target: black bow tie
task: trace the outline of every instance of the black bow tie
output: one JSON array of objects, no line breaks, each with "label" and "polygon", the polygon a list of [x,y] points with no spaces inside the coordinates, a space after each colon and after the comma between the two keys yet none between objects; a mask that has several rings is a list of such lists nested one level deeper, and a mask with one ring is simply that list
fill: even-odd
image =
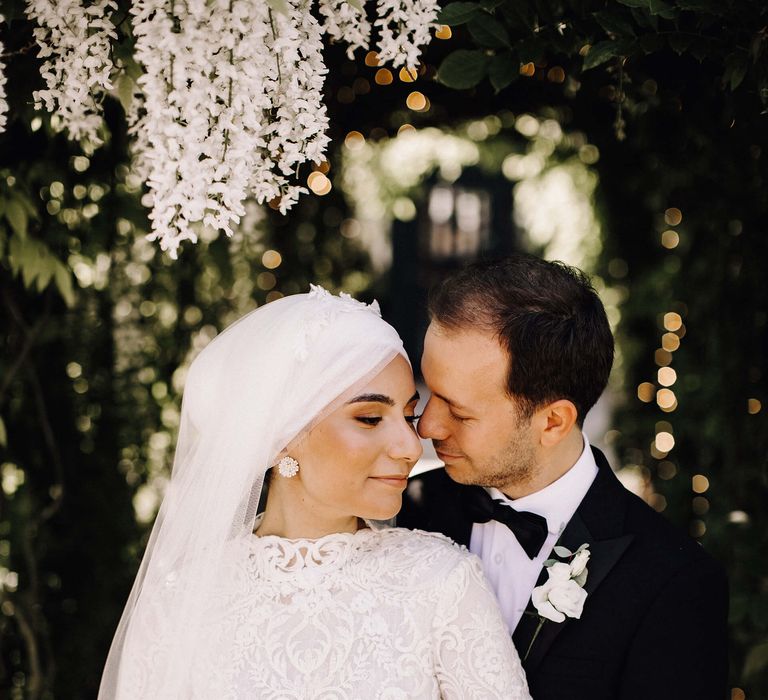
[{"label": "black bow tie", "polygon": [[490,495],[482,488],[477,486],[472,486],[462,489],[462,505],[465,513],[473,522],[482,523],[494,520],[506,525],[513,533],[529,558],[534,559],[540,551],[548,535],[548,531],[546,519],[539,515],[524,511],[518,511],[500,501],[492,499]]}]

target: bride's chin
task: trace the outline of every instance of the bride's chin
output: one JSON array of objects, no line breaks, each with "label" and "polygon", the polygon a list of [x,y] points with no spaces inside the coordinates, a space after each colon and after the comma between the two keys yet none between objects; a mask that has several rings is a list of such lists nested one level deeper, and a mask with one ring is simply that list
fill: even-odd
[{"label": "bride's chin", "polygon": [[388,520],[395,517],[402,507],[402,497],[398,496],[396,500],[394,499],[385,503],[379,502],[372,504],[368,507],[364,509],[364,513],[358,517],[368,520]]}]

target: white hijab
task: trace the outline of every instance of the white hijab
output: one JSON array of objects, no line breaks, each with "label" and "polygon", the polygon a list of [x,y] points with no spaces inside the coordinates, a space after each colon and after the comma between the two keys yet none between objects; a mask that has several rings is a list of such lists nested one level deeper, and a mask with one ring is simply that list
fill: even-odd
[{"label": "white hijab", "polygon": [[[235,538],[252,536],[264,475],[290,441],[347,400],[399,354],[408,359],[396,330],[381,319],[377,303],[367,306],[343,294],[339,298],[314,285],[310,293],[286,297],[255,310],[228,327],[203,350],[190,367],[183,398],[181,423],[171,479],[129,598],[110,649],[99,692],[99,700],[181,699],[201,620],[201,606],[214,584],[218,565],[228,543]],[[185,583],[172,598],[157,625],[138,624],[160,590],[182,573]],[[132,686],[131,649],[152,649],[153,667],[141,669],[141,691]]]}]

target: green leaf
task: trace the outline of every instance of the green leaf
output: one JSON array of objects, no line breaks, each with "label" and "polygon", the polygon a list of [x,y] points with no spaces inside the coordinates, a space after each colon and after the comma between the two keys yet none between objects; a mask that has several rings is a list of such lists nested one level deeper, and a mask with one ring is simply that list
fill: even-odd
[{"label": "green leaf", "polygon": [[349,4],[354,8],[360,12],[362,13],[364,12],[363,5],[361,1],[362,0],[347,0],[348,4]]},{"label": "green leaf", "polygon": [[67,307],[72,308],[75,304],[75,298],[71,270],[60,261],[56,260],[54,275],[54,280],[57,288],[66,303]]},{"label": "green leaf", "polygon": [[635,31],[633,26],[623,12],[617,8],[610,8],[603,11],[592,13],[595,19],[606,32],[624,37],[635,36]]},{"label": "green leaf", "polygon": [[649,9],[652,15],[657,15],[667,19],[674,19],[677,15],[677,10],[663,0],[650,0]]},{"label": "green leaf", "polygon": [[438,70],[437,79],[445,86],[455,89],[466,89],[476,86],[486,74],[488,66],[488,57],[483,50],[465,50],[461,49],[453,52],[444,59]]},{"label": "green leaf", "polygon": [[27,239],[23,241],[21,252],[21,273],[23,282],[26,288],[30,288],[38,275],[41,273],[45,260],[48,256],[46,247],[39,242],[32,239]]},{"label": "green leaf", "polygon": [[465,23],[472,19],[480,10],[480,6],[477,3],[460,1],[451,3],[442,8],[436,21],[440,24],[452,26],[457,26]]},{"label": "green leaf", "polygon": [[555,564],[560,562],[557,561],[559,560],[553,559],[548,559],[543,563],[543,567],[550,567]]},{"label": "green leaf", "polygon": [[519,77],[519,62],[511,52],[503,52],[496,55],[491,59],[488,72],[490,81],[494,89],[498,93]]},{"label": "green leaf", "polygon": [[40,258],[39,269],[36,280],[36,288],[39,294],[46,289],[50,282],[56,269],[55,265],[56,259],[49,254],[47,254],[43,257]]},{"label": "green leaf", "polygon": [[659,20],[658,16],[651,15],[647,8],[643,8],[631,7],[631,13],[633,18],[638,26],[647,28],[654,31],[658,31],[658,26]]},{"label": "green leaf", "polygon": [[626,6],[636,8],[649,9],[650,7],[651,0],[618,0],[618,2]]},{"label": "green leaf", "polygon": [[581,587],[583,588],[586,582],[588,575],[588,570],[584,569],[577,577],[574,577],[574,581]]},{"label": "green leaf", "polygon": [[6,201],[4,197],[0,197],[0,218],[2,218],[5,212],[6,205]]},{"label": "green leaf", "polygon": [[556,545],[553,549],[556,554],[561,558],[565,558],[573,556],[573,553],[569,549],[565,547],[560,545]]},{"label": "green leaf", "polygon": [[588,70],[598,66],[606,62],[619,54],[620,43],[616,41],[603,41],[591,47],[589,51],[584,58],[583,66],[583,70]]},{"label": "green leaf", "polygon": [[128,114],[133,100],[134,88],[134,80],[126,73],[122,73],[118,78],[116,82],[116,90],[118,99],[122,106],[125,114]]},{"label": "green leaf", "polygon": [[266,0],[267,4],[271,9],[280,14],[287,16],[289,15],[289,9],[286,0]]},{"label": "green leaf", "polygon": [[18,274],[21,266],[23,251],[23,239],[16,235],[11,235],[9,243],[8,257],[12,272],[14,276]]},{"label": "green leaf", "polygon": [[480,0],[480,5],[483,9],[487,11],[491,11],[503,4],[507,0]]},{"label": "green leaf", "polygon": [[743,81],[748,69],[748,62],[746,54],[742,53],[732,53],[726,57],[725,66],[724,78],[729,84],[732,91],[736,89]]},{"label": "green leaf", "polygon": [[26,238],[28,231],[28,214],[23,205],[18,199],[12,199],[7,202],[5,216],[14,232],[22,239]]},{"label": "green leaf", "polygon": [[0,447],[7,447],[7,432],[6,427],[4,421],[2,417],[0,417]]},{"label": "green leaf", "polygon": [[768,667],[768,642],[764,642],[751,648],[747,655],[744,666],[743,675],[746,678],[756,675]]},{"label": "green leaf", "polygon": [[497,20],[490,15],[485,13],[481,13],[475,17],[468,23],[467,27],[471,35],[480,46],[496,49],[501,48],[509,47],[509,35],[505,27]]}]

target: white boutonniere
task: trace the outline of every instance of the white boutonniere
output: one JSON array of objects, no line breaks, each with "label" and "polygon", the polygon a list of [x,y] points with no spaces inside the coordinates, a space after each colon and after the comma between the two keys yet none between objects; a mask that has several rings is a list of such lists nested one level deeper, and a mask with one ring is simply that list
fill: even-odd
[{"label": "white boutonniere", "polygon": [[544,562],[548,575],[548,580],[543,584],[533,589],[531,600],[538,612],[539,622],[525,655],[526,659],[542,627],[547,620],[558,623],[562,622],[568,617],[579,619],[581,615],[587,594],[583,587],[588,575],[587,564],[591,555],[587,544],[582,544],[574,553],[562,546],[554,546],[554,553],[561,559],[550,559]]}]

